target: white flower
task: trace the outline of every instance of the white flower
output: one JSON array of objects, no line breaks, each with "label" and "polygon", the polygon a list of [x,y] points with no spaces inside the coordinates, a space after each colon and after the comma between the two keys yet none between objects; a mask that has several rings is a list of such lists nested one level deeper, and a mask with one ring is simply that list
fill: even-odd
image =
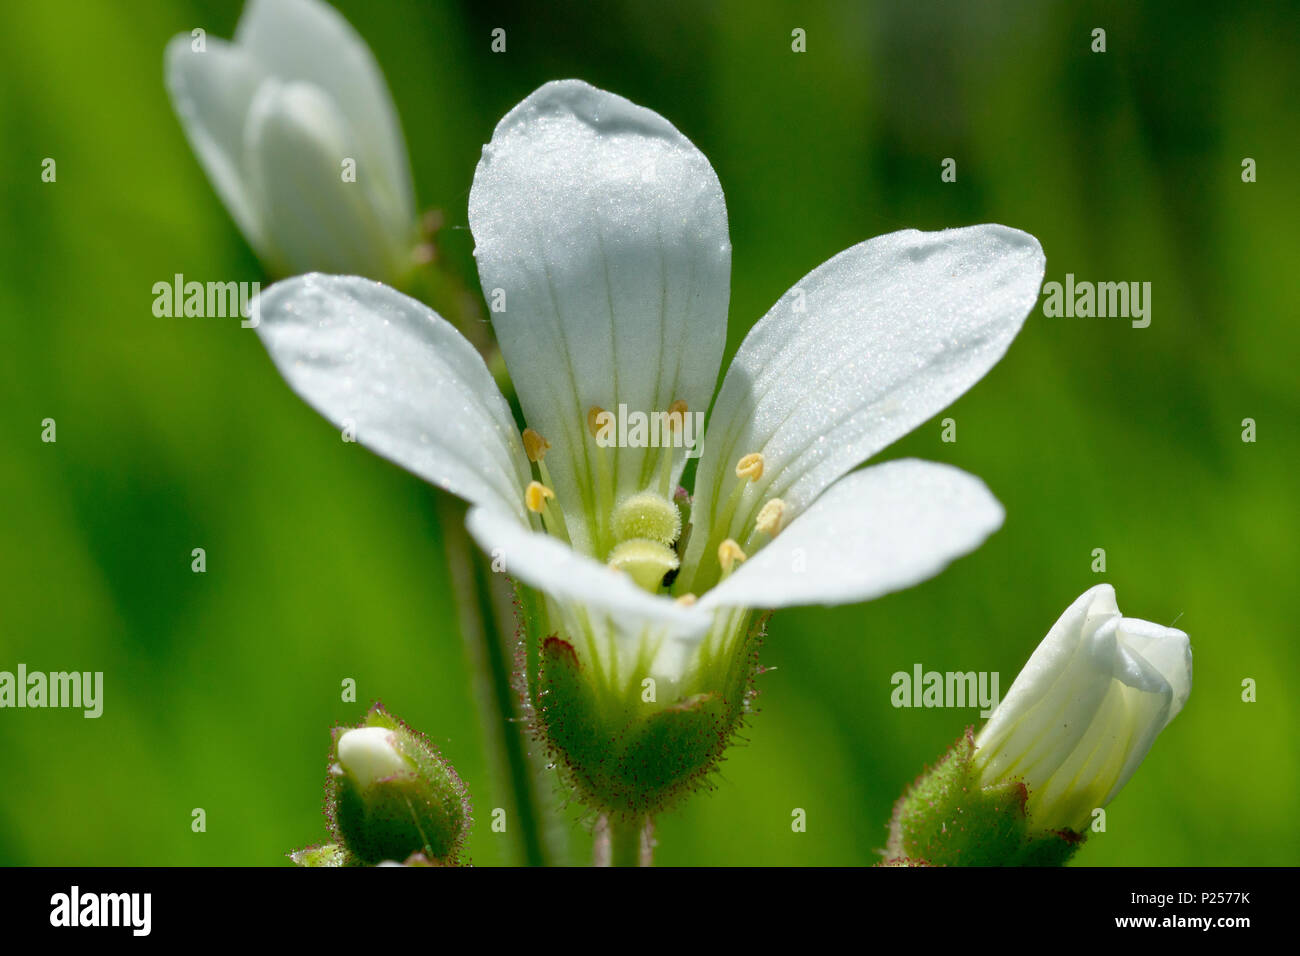
[{"label": "white flower", "polygon": [[890,234],[851,247],[805,276],[751,329],[717,393],[688,512],[676,490],[687,461],[684,448],[606,447],[596,439],[599,410],[704,412],[713,398],[726,332],[731,250],[723,192],[707,159],[662,116],[576,80],[543,85],[501,120],[477,167],[468,209],[479,271],[497,337],[529,426],[524,441],[489,372],[466,340],[434,312],[389,288],[359,279],[310,275],[276,285],[263,295],[259,333],[290,386],[335,423],[354,422],[359,442],[472,504],[467,525],[482,547],[545,597],[545,633],[562,635],[605,688],[618,692],[647,674],[657,679],[661,705],[700,691],[693,676],[711,662],[725,667],[755,608],[861,601],[916,584],[980,543],[1002,523],[1003,510],[979,480],[950,466],[908,459],[850,471],[954,401],[999,361],[1036,301],[1045,259],[1034,237],[1000,225]]},{"label": "white flower", "polygon": [[237,26],[234,43],[182,33],[169,42],[165,58],[166,84],[188,140],[226,207],[268,271],[278,276],[314,271],[356,274],[391,282],[399,281],[408,267],[416,236],[414,200],[406,149],[396,112],[382,75],[365,43],[336,11],[318,0],[250,0]]},{"label": "white flower", "polygon": [[384,727],[368,726],[348,730],[340,736],[337,745],[338,761],[343,771],[353,778],[362,791],[368,790],[378,781],[401,775],[414,775],[414,770],[397,748],[395,732]]},{"label": "white flower", "polygon": [[1121,616],[1112,586],[1102,584],[1087,591],[1068,608],[1039,645],[976,740],[975,760],[984,785],[1019,780],[1027,786],[1030,823],[1035,829],[1084,831],[1094,809],[1107,805],[1135,772],[1158,735],[1183,708],[1191,690],[1192,660],[1188,636],[1180,630]]}]

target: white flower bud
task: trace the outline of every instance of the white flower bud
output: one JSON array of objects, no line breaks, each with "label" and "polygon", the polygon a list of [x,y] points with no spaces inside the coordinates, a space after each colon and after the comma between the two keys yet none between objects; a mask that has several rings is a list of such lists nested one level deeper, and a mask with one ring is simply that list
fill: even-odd
[{"label": "white flower bud", "polygon": [[265,267],[277,277],[313,271],[353,274],[397,284],[410,264],[417,233],[410,170],[400,124],[382,75],[364,42],[338,13],[320,0],[250,0],[237,28],[233,44],[211,37],[202,49],[195,49],[188,33],[173,38],[166,51],[166,84],[186,134],[210,181]]},{"label": "white flower bud", "polygon": [[413,770],[398,749],[395,732],[383,727],[371,726],[348,730],[338,739],[338,761],[344,772],[353,778],[362,791],[368,790],[378,781],[390,778],[400,774],[413,774]]},{"label": "white flower bud", "polygon": [[1158,735],[1181,710],[1191,692],[1192,664],[1188,635],[1179,630],[1121,616],[1112,586],[1102,584],[1087,591],[1066,610],[1029,660],[976,740],[975,762],[983,785],[1020,780],[1027,786],[1030,824],[1036,830],[1085,830],[1093,811],[1109,803],[1134,773]]},{"label": "white flower bud", "polygon": [[336,742],[327,785],[326,810],[333,837],[333,843],[299,852],[293,858],[302,865],[376,865],[389,860],[409,865],[457,865],[472,814],[467,789],[452,765],[439,755],[427,739],[375,704],[359,727],[335,730]]},{"label": "white flower bud", "polygon": [[313,271],[354,274],[397,281],[415,235],[379,188],[373,168],[357,167],[355,180],[345,179],[341,171],[346,163],[359,163],[360,148],[354,131],[331,97],[316,84],[301,82],[282,83],[273,79],[264,82],[252,100],[245,131],[248,186],[262,223],[269,267],[280,274]]}]

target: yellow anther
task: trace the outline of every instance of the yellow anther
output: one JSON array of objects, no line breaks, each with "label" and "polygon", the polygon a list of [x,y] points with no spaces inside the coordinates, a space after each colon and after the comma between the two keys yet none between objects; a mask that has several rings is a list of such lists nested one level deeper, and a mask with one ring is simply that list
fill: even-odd
[{"label": "yellow anther", "polygon": [[769,536],[775,536],[780,530],[783,524],[785,508],[784,502],[778,498],[773,498],[766,502],[758,513],[755,524],[757,530]]},{"label": "yellow anther", "polygon": [[684,428],[685,417],[688,411],[688,404],[683,400],[679,399],[672,402],[669,407],[668,412],[667,423],[670,430],[675,432],[680,431]]},{"label": "yellow anther", "polygon": [[762,477],[765,461],[761,453],[756,452],[744,455],[736,465],[735,472],[737,477],[743,479],[747,478],[756,482]]},{"label": "yellow anther", "polygon": [[536,480],[530,482],[526,489],[525,496],[526,506],[530,512],[540,514],[544,511],[547,500],[554,498],[552,490]]},{"label": "yellow anther", "polygon": [[687,607],[694,605],[698,600],[696,595],[692,593],[687,593],[675,598],[676,604]]},{"label": "yellow anther", "polygon": [[592,406],[587,412],[587,428],[592,437],[603,441],[607,436],[610,428],[609,413],[599,406]]},{"label": "yellow anther", "polygon": [[544,458],[546,451],[550,449],[551,445],[541,434],[531,428],[525,428],[522,434],[522,438],[526,454],[529,460],[533,462],[539,462]]},{"label": "yellow anther", "polygon": [[718,559],[724,576],[730,573],[735,565],[746,560],[747,556],[735,540],[728,538],[722,542],[718,549]]}]

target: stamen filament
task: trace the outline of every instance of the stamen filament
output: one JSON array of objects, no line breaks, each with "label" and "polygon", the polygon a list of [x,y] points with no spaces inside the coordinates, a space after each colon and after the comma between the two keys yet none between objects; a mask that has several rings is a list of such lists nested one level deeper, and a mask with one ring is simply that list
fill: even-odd
[{"label": "stamen filament", "polygon": [[[598,420],[607,413],[600,406],[592,406],[587,412],[587,430],[594,440],[595,448],[594,456],[596,464],[596,485],[595,490],[596,520],[592,531],[596,553],[606,553],[610,546],[609,515],[613,505],[614,491],[609,458],[606,447],[601,443],[600,436],[602,428]],[[608,429],[608,423],[603,428]]]},{"label": "stamen filament", "polygon": [[529,483],[525,493],[525,503],[529,512],[541,515],[545,530],[552,535],[562,539],[567,543],[571,543],[564,517],[563,511],[555,500],[555,494],[547,484],[534,480]]},{"label": "stamen filament", "polygon": [[661,450],[661,460],[659,482],[660,493],[665,497],[671,497],[671,477],[674,457],[672,445],[670,445]]},{"label": "stamen filament", "polygon": [[751,453],[742,457],[736,465],[735,472],[738,479],[731,492],[722,510],[714,522],[715,531],[724,535],[730,534],[731,523],[737,506],[750,481],[757,482],[763,473],[764,461],[762,453]]},{"label": "stamen filament", "polygon": [[661,451],[660,492],[666,499],[672,496],[671,478],[675,457],[676,441],[675,436],[684,431],[685,417],[688,411],[687,403],[680,398],[670,404],[666,419],[666,424],[668,431],[667,441]]},{"label": "stamen filament", "polygon": [[[552,534],[558,537],[562,537],[566,542],[571,542],[563,512],[557,502],[553,502],[554,493],[550,492],[546,499],[544,515],[553,527],[548,527]],[[543,483],[548,492],[555,486],[551,477],[543,459],[539,457],[536,462]]]}]

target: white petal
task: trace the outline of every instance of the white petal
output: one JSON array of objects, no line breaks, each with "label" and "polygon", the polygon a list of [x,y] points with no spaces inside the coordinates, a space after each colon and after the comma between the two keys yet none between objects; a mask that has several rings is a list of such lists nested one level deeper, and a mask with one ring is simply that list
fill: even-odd
[{"label": "white petal", "polygon": [[256,204],[250,196],[246,172],[243,165],[245,120],[255,91],[267,75],[266,70],[244,51],[216,38],[207,38],[204,52],[192,51],[190,34],[180,34],[170,41],[165,52],[165,79],[168,91],[187,138],[213,186],[242,233],[260,257],[263,253],[263,235]]},{"label": "white petal", "polygon": [[1054,769],[1082,735],[1111,682],[1113,672],[1114,624],[1120,619],[1113,588],[1107,583],[1090,588],[1066,609],[1020,671],[976,741],[992,776],[1001,776],[1010,766],[1038,765],[1045,754],[1056,754]]},{"label": "white petal", "polygon": [[[1192,660],[1189,637],[1185,632],[1153,623],[1124,617],[1118,624],[1118,638],[1127,670],[1139,669],[1141,678],[1134,680],[1117,673],[1123,682],[1126,701],[1125,711],[1130,720],[1138,721],[1145,731],[1133,744],[1118,777],[1105,798],[1107,802],[1117,794],[1137,770],[1159,734],[1180,713],[1190,694],[1192,678]],[[1142,707],[1147,710],[1143,721],[1136,716]]]},{"label": "white petal", "polygon": [[[1003,739],[1018,716],[1026,712],[1036,703],[1048,695],[1074,659],[1085,634],[1093,635],[1106,620],[1120,617],[1113,588],[1110,584],[1099,584],[1085,592],[1065,610],[1033,652],[1004,696],[997,710],[980,732],[979,743],[984,744]],[[1086,632],[1084,622],[1090,622]]]},{"label": "white petal", "polygon": [[336,10],[319,0],[250,0],[236,28],[235,41],[278,78],[287,81],[305,81],[322,88],[337,105],[357,135],[358,181],[370,176],[388,220],[414,222],[414,201],[407,153],[398,116],[381,72],[365,42]]},{"label": "white petal", "polygon": [[511,413],[478,353],[453,327],[426,306],[379,283],[355,277],[309,274],[277,283],[259,297],[260,322],[256,328],[278,369],[296,392],[341,430],[351,426],[359,443],[430,482],[465,499],[524,520],[523,491],[530,473]]},{"label": "white petal", "polygon": [[414,775],[414,770],[398,750],[396,734],[385,727],[363,727],[347,730],[341,735],[337,743],[338,760],[343,769],[356,780],[358,786],[363,790],[367,790],[377,782],[398,775]]},{"label": "white petal", "polygon": [[[729,286],[730,249],[723,192],[707,159],[662,116],[577,80],[546,83],[501,120],[476,169],[468,210],[482,286],[490,304],[504,294],[505,310],[491,313],[494,327],[529,425],[541,431],[554,446],[547,459],[566,510],[578,499],[592,511],[589,456],[595,444],[586,433],[586,413],[593,404],[614,412],[620,403],[643,414],[666,410],[675,399],[685,400],[693,412],[707,409],[723,349]],[[643,449],[621,449],[617,457],[617,485],[620,492],[641,490],[655,458]]]},{"label": "white petal", "polygon": [[1020,779],[1029,787],[1029,811],[1038,828],[1082,830],[1094,809],[1105,806],[1130,779],[1158,736],[1183,706],[1191,689],[1191,655],[1186,633],[1120,616],[1112,587],[1099,584],[1072,603],[1038,647],[975,742],[984,782]]},{"label": "white petal", "polygon": [[561,540],[541,532],[532,531],[526,525],[504,513],[484,507],[471,509],[467,519],[467,528],[483,550],[506,572],[561,603],[576,603],[608,615],[616,621],[621,637],[638,640],[651,631],[658,633],[667,630],[680,640],[699,639],[713,618],[696,607],[684,607],[668,597],[653,595],[636,586],[628,576],[575,550]]},{"label": "white petal", "polygon": [[1095,742],[1117,732],[1111,727],[1112,705],[1120,693],[1114,678],[1118,616],[1108,618],[1090,633],[1087,629],[1076,643],[1068,664],[1053,683],[1024,710],[1009,709],[1012,716],[1005,741],[996,751],[992,740],[981,735],[976,743],[985,749],[989,769],[1002,777],[1021,777],[1030,786],[1030,798],[1035,807],[1059,803],[1071,790],[1079,789],[1071,780],[1073,770],[1095,755],[1100,763],[1110,766],[1111,780],[1122,761],[1110,739],[1099,754]]},{"label": "white petal", "polygon": [[1003,522],[1003,509],[979,479],[949,465],[906,459],[866,468],[838,480],[800,516],[702,599],[700,607],[739,606],[770,608],[802,604],[834,604],[861,601],[914,585],[940,572],[950,561],[977,548]]},{"label": "white petal", "polygon": [[[1035,238],[1004,226],[984,225],[931,233],[909,230],[878,237],[846,250],[805,276],[750,331],[725,377],[709,425],[695,487],[698,526],[708,527],[735,480],[733,469],[743,455],[760,451],[766,458],[765,472],[736,510],[726,536],[738,538],[764,500],[779,496],[796,515],[835,479],[943,409],[974,384],[1000,359],[1035,304],[1046,261]],[[706,534],[691,541],[696,553],[708,544]],[[693,565],[699,554],[688,553],[686,565]]]},{"label": "white petal", "polygon": [[1121,643],[1148,662],[1171,687],[1171,708],[1165,725],[1181,711],[1190,694],[1192,678],[1192,659],[1189,636],[1179,629],[1131,618],[1123,618],[1119,625],[1119,635]]},{"label": "white petal", "polygon": [[[1030,787],[1029,811],[1043,826],[1063,825],[1077,831],[1085,827],[1093,810],[1106,805],[1130,778],[1145,757],[1161,729],[1166,725],[1173,689],[1147,661],[1129,652],[1119,637],[1119,618],[1109,620],[1098,632],[1096,668],[1074,668],[1071,679],[1055,698],[1071,698],[1065,717],[1043,727],[1043,735],[1056,744],[1036,765],[1022,761],[1013,767]],[[1113,668],[1113,676],[1102,680],[1106,664]]]},{"label": "white petal", "polygon": [[411,237],[402,224],[387,220],[365,176],[349,182],[342,177],[343,161],[358,154],[358,137],[332,99],[320,88],[308,83],[271,80],[264,82],[251,103],[245,135],[250,186],[264,224],[267,255],[273,270],[287,275],[313,271],[362,275],[379,280],[397,281],[403,273]]}]

